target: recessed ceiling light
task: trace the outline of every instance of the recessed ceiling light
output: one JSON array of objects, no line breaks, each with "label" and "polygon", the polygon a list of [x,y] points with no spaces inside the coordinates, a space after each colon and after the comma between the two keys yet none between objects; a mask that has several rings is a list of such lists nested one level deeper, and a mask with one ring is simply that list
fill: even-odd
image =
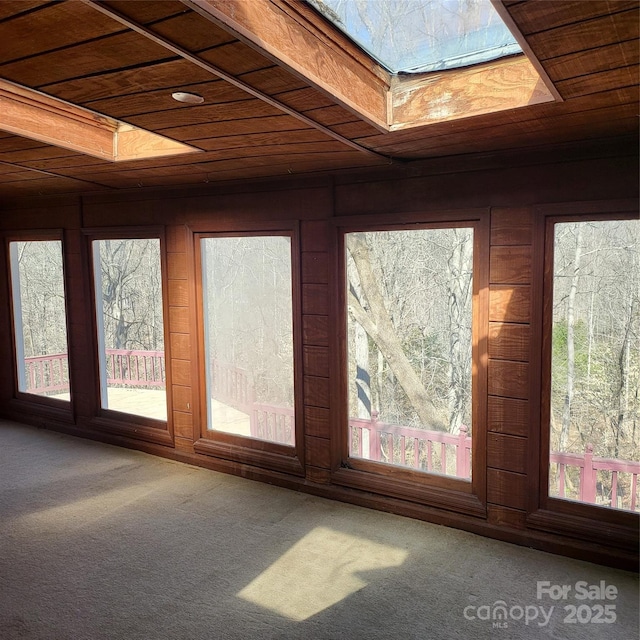
[{"label": "recessed ceiling light", "polygon": [[175,92],[171,95],[176,101],[189,104],[200,104],[204,102],[204,98],[201,96],[196,94],[185,92]]}]

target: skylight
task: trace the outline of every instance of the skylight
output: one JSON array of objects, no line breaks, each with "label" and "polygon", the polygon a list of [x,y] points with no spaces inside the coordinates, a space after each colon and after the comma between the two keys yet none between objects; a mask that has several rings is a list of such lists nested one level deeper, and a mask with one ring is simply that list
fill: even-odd
[{"label": "skylight", "polygon": [[0,78],[0,130],[44,143],[79,152],[112,162],[117,162],[170,156],[189,153],[200,153],[200,149],[123,122]]},{"label": "skylight", "polygon": [[393,73],[418,73],[453,69],[490,61],[506,56],[522,53],[517,41],[505,25],[489,0],[308,0],[310,4],[383,66]]}]

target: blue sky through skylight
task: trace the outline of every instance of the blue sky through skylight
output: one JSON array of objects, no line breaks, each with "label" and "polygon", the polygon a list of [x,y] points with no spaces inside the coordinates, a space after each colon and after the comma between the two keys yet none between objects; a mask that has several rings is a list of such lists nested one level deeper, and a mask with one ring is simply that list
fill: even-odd
[{"label": "blue sky through skylight", "polygon": [[523,52],[517,42],[488,0],[307,0],[313,6],[388,70],[395,73],[416,73],[459,68]]}]

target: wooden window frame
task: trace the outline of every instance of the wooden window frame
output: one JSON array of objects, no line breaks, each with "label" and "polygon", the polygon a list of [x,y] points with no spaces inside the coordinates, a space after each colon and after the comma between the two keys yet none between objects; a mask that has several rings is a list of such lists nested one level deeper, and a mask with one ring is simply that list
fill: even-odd
[{"label": "wooden window frame", "polygon": [[[94,370],[92,401],[92,417],[89,421],[88,426],[97,430],[154,443],[173,446],[173,419],[171,385],[171,360],[169,322],[167,254],[165,229],[160,226],[130,227],[86,228],[81,231],[85,238],[86,264],[91,294],[91,335]],[[167,417],[166,421],[101,407],[101,398],[99,366],[100,362],[97,313],[97,297],[94,267],[93,241],[110,240],[136,240],[138,239],[152,239],[160,241],[160,250],[163,328],[164,339]]]},{"label": "wooden window frame", "polygon": [[[481,248],[490,246],[489,209],[473,209],[432,214],[416,213],[376,216],[353,216],[334,219],[336,236],[334,262],[337,276],[334,290],[336,330],[329,348],[338,356],[333,360],[332,377],[335,382],[332,392],[338,400],[332,407],[332,421],[339,426],[332,447],[332,481],[341,485],[480,518],[486,518],[487,474],[487,405],[489,254],[483,255]],[[473,433],[471,482],[449,476],[401,468],[397,466],[350,457],[348,447],[348,381],[346,273],[345,237],[347,233],[397,230],[461,228],[470,227],[474,230],[473,253],[472,353],[472,417]]]},{"label": "wooden window frame", "polygon": [[552,340],[555,224],[570,222],[609,221],[638,219],[637,201],[610,201],[601,203],[585,203],[541,206],[534,208],[534,277],[532,329],[532,352],[537,354],[531,361],[539,366],[538,371],[532,371],[531,399],[541,399],[531,404],[538,410],[531,417],[531,450],[528,473],[529,497],[526,520],[527,526],[546,532],[570,536],[627,550],[637,551],[637,543],[640,530],[640,517],[636,514],[616,509],[553,497],[549,495],[550,424],[551,392]]},{"label": "wooden window frame", "polygon": [[[198,400],[200,432],[193,449],[198,453],[298,476],[304,476],[304,454],[302,342],[300,234],[297,220],[268,223],[249,223],[225,224],[222,231],[192,230],[196,281],[197,348],[199,365],[198,386]],[[295,445],[290,446],[249,437],[208,429],[207,379],[204,370],[207,357],[205,346],[204,310],[201,241],[208,238],[264,237],[267,236],[282,236],[290,238],[291,245],[292,305]]]},{"label": "wooden window frame", "polygon": [[[28,411],[69,423],[73,421],[73,389],[72,358],[69,347],[70,325],[69,308],[67,295],[69,272],[66,263],[64,229],[37,229],[35,230],[20,230],[12,231],[5,236],[6,271],[7,275],[8,297],[10,316],[10,338],[13,381],[12,379],[13,397],[10,401],[17,409],[22,410],[25,406],[29,407]],[[61,245],[61,251],[63,274],[63,284],[65,307],[65,323],[67,342],[67,353],[69,373],[70,400],[48,397],[19,390],[18,373],[18,353],[17,349],[18,339],[16,334],[15,319],[14,287],[13,283],[14,275],[12,270],[10,244],[16,242],[39,242],[42,241],[59,241]]]}]

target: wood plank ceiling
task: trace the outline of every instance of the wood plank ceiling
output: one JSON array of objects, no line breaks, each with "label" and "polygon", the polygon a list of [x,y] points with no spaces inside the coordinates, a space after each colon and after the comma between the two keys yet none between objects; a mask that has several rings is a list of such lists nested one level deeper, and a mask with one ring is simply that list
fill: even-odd
[{"label": "wood plank ceiling", "polygon": [[[0,77],[202,149],[204,153],[116,164],[0,131],[0,197],[156,187],[303,174],[388,165],[391,158],[404,161],[533,147],[566,142],[638,135],[638,2],[634,0],[554,0],[504,0],[503,4],[564,100],[393,132],[381,132],[313,86],[177,0],[151,1],[113,0],[101,3],[254,88],[288,107],[288,113],[217,76],[81,1],[3,0],[0,4]],[[173,101],[171,91],[192,91],[206,98],[201,106],[189,106]]]}]

